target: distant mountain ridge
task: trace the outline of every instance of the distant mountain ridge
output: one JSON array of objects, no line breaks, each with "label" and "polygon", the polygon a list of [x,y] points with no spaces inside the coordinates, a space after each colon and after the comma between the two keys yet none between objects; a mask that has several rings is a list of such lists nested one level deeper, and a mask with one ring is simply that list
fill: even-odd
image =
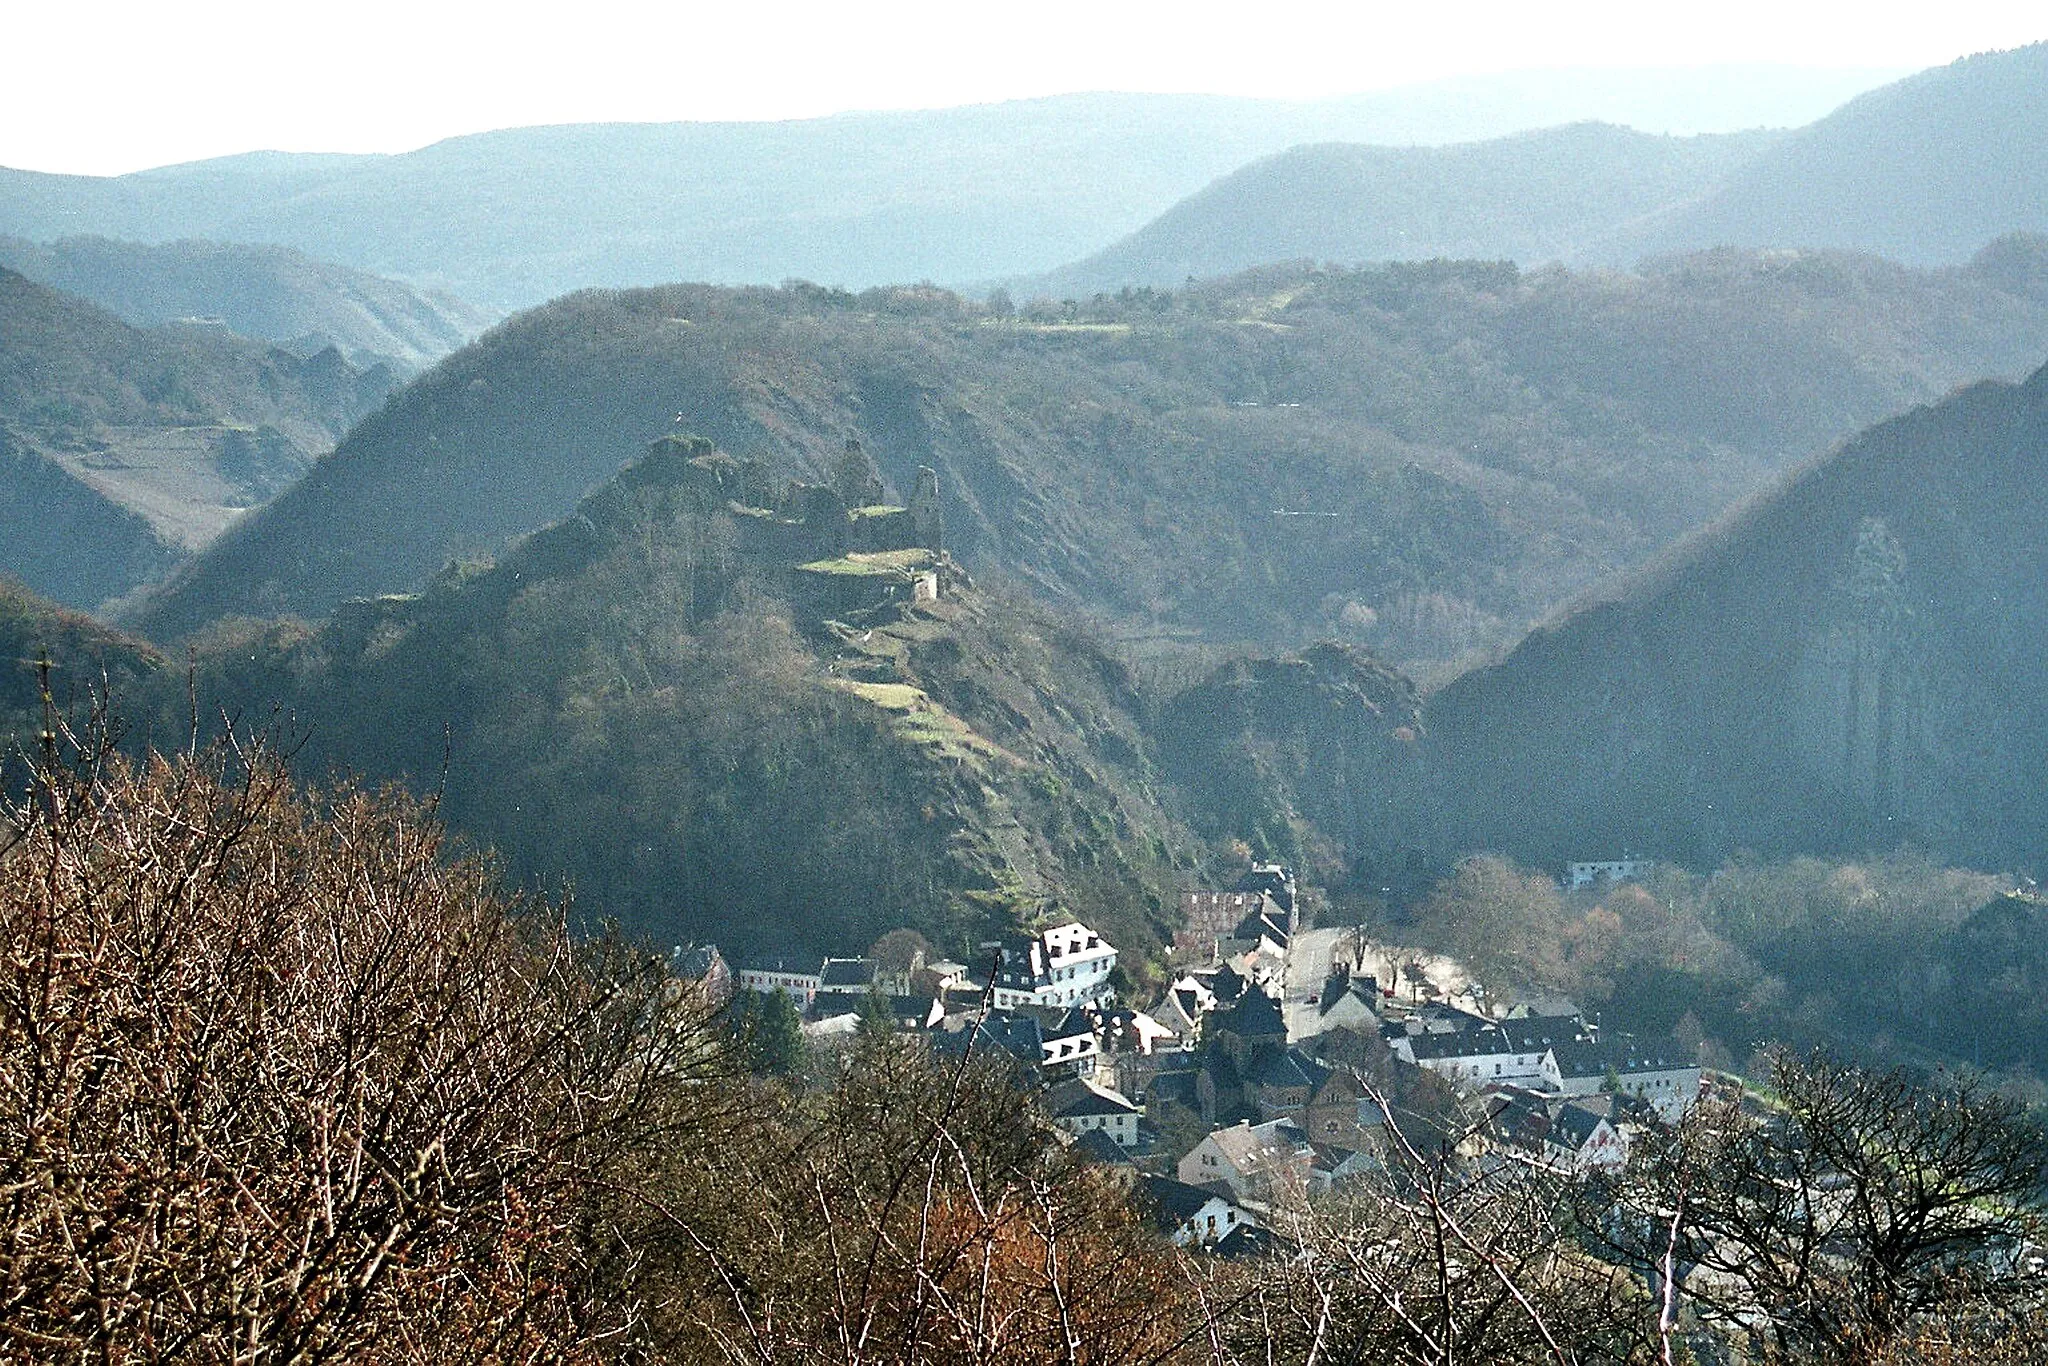
[{"label": "distant mountain ridge", "polygon": [[389,369],[356,370],[331,347],[304,358],[212,328],[137,329],[90,303],[0,267],[0,467],[0,571],[71,607],[91,609],[166,574],[250,507],[264,502],[304,472],[353,422],[382,401],[397,383]]},{"label": "distant mountain ridge", "polygon": [[2048,679],[2038,651],[2048,619],[2048,366],[2021,384],[1983,383],[1873,428],[1617,592],[1534,633],[1496,666],[1466,674],[1430,698],[1423,709],[1446,847],[1503,849],[1545,865],[1628,852],[1701,865],[1745,848],[1768,854],[1915,847],[1972,867],[2039,870],[2048,844],[2048,802],[2038,776],[2048,767]]},{"label": "distant mountain ridge", "polygon": [[280,345],[306,356],[332,345],[361,370],[386,362],[407,373],[418,372],[482,332],[493,317],[446,294],[425,294],[402,283],[310,258],[290,248],[187,240],[155,245],[93,237],[68,237],[46,244],[0,236],[0,265],[98,304],[140,328],[187,320],[217,319],[240,336]]},{"label": "distant mountain ridge", "polygon": [[2048,232],[2048,162],[2038,152],[2048,141],[2048,42],[2027,47],[1969,57],[1866,93],[1736,170],[1710,196],[1616,235],[1597,255],[1613,260],[1714,245],[1841,248],[1877,253],[1914,264],[1961,261],[1989,239],[2014,231]]},{"label": "distant mountain ridge", "polygon": [[451,139],[395,157],[296,157],[266,152],[100,179],[0,169],[0,232],[39,241],[85,233],[154,242],[184,238],[273,243],[501,308],[528,306],[575,288],[692,281],[774,284],[793,277],[850,286],[932,280],[961,284],[1050,269],[1104,246],[1222,174],[1294,144],[1331,141],[1456,142],[1593,117],[1683,121],[1687,107],[1727,128],[1808,120],[1883,77],[1879,73],[1735,68],[1680,72],[1550,72],[1479,78],[1334,100],[1286,101],[1188,95],[1084,94],[935,111],[850,114],[780,123],[594,124],[504,130]]},{"label": "distant mountain ridge", "polygon": [[1575,259],[1639,219],[1697,198],[1786,136],[1776,131],[1671,139],[1602,124],[1580,124],[1448,147],[1414,148],[1335,144],[1298,147],[1237,170],[1101,253],[1050,274],[1011,282],[1018,295],[1081,296],[1132,285],[1171,285],[1281,260],[1358,262],[1427,259],[1510,259],[1526,264]]},{"label": "distant mountain ridge", "polygon": [[127,620],[162,641],[233,615],[324,617],[347,598],[414,589],[452,560],[489,559],[510,539],[563,515],[653,436],[681,426],[786,474],[829,470],[849,437],[860,440],[901,495],[921,464],[940,471],[949,544],[964,564],[1132,626],[1290,648],[1331,635],[1414,669],[1506,643],[1577,590],[1643,558],[1851,430],[1978,375],[2024,373],[2048,353],[2048,243],[2018,238],[1968,268],[1924,273],[1857,256],[1720,253],[1674,261],[1644,275],[1531,273],[1484,262],[1403,265],[1365,272],[1273,269],[1179,291],[1009,312],[934,290],[726,290],[700,286],[575,295],[512,319],[411,385],[285,496],[246,519]]},{"label": "distant mountain ridge", "polygon": [[1964,59],[1862,94],[1832,113],[1794,131],[1680,139],[1588,125],[1555,128],[1448,147],[1303,146],[1242,166],[1091,257],[1009,282],[1016,294],[1070,296],[1231,272],[1266,262],[1303,259],[1349,265],[1440,256],[1631,267],[1646,258],[1720,247],[1856,250],[1921,265],[1958,264],[1993,239],[2015,231],[2048,232],[2048,165],[2033,150],[2048,143],[2048,43]]}]

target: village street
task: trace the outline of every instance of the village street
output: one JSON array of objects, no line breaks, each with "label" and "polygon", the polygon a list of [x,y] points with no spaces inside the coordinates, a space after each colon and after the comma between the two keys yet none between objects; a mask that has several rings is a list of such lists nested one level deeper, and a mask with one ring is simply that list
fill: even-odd
[{"label": "village street", "polygon": [[1301,930],[1291,939],[1282,982],[1282,1008],[1290,1039],[1314,1034],[1318,998],[1336,964],[1346,965],[1354,975],[1374,976],[1383,990],[1393,986],[1404,999],[1415,999],[1409,969],[1417,966],[1443,999],[1464,994],[1470,986],[1470,976],[1458,962],[1438,955],[1374,943],[1353,926]]}]

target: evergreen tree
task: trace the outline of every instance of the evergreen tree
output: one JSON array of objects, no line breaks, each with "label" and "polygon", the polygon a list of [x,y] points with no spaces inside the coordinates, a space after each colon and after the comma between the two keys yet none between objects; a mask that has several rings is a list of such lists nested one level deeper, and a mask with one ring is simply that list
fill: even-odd
[{"label": "evergreen tree", "polygon": [[894,1032],[894,1020],[886,1001],[877,990],[871,989],[862,997],[858,1012],[859,1016],[858,1031],[861,1038],[886,1038]]},{"label": "evergreen tree", "polygon": [[787,993],[777,990],[758,997],[749,1012],[747,1026],[746,1053],[751,1069],[761,1075],[788,1076],[797,1073],[805,1060],[806,1046],[797,1009]]}]

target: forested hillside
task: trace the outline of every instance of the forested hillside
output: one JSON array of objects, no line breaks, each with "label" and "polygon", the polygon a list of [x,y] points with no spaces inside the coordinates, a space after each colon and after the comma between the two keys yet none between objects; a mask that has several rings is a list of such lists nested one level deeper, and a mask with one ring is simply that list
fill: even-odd
[{"label": "forested hillside", "polygon": [[0,491],[0,571],[71,607],[92,608],[167,574],[247,509],[271,497],[306,470],[356,419],[382,401],[396,382],[388,369],[357,370],[330,348],[307,358],[203,328],[138,329],[84,301],[0,267],[0,462],[8,474]]},{"label": "forested hillside", "polygon": [[490,316],[448,295],[424,293],[398,282],[311,258],[290,248],[187,240],[155,246],[100,237],[68,237],[46,244],[0,236],[0,266],[100,305],[136,327],[152,327],[174,322],[216,322],[247,338],[275,343],[305,357],[332,346],[359,369],[385,364],[409,374],[424,368],[483,331]]},{"label": "forested hillside", "polygon": [[2013,231],[2048,232],[2048,169],[2034,151],[2048,140],[2048,43],[1969,57],[1865,94],[1735,171],[1713,195],[1616,236],[1596,259],[1632,260],[1641,254],[1722,245],[1843,248],[1879,253],[1899,260],[1927,264],[1960,262],[1990,238]]},{"label": "forested hillside", "polygon": [[[947,569],[943,596],[915,608],[861,595],[877,579],[858,561],[798,576],[795,559],[748,547],[749,522],[728,508],[747,486],[738,464],[702,443],[666,441],[586,499],[571,517],[526,539],[494,566],[449,571],[418,596],[355,604],[319,631],[245,623],[199,640],[203,704],[261,718],[279,706],[305,741],[296,763],[311,777],[333,768],[444,792],[443,813],[462,832],[496,847],[521,878],[572,883],[586,904],[663,944],[709,937],[728,950],[825,954],[907,924],[957,953],[1053,904],[1098,926],[1132,951],[1133,971],[1167,931],[1168,888],[1200,851],[1161,805],[1138,697],[1126,670],[1082,629],[1018,597],[972,589]],[[172,726],[184,702],[161,698]]]},{"label": "forested hillside", "polygon": [[1511,641],[1575,590],[1642,559],[1851,430],[1977,376],[2026,373],[2048,352],[2048,252],[2035,240],[2013,240],[1965,268],[1928,272],[1839,255],[1705,254],[1632,275],[1441,263],[1359,271],[1277,268],[1170,293],[1138,291],[1077,309],[984,307],[935,290],[725,290],[696,286],[574,296],[515,318],[411,386],[282,499],[249,518],[131,620],[155,639],[174,639],[230,614],[323,616],[346,598],[415,588],[453,559],[495,552],[509,538],[559,517],[655,436],[681,426],[786,473],[827,469],[848,436],[860,438],[900,494],[920,463],[939,470],[950,546],[971,571],[1017,579],[1046,599],[1104,613],[1127,629],[1291,646],[1332,635],[1418,668]]},{"label": "forested hillside", "polygon": [[1617,593],[1535,633],[1498,666],[1464,676],[1430,699],[1425,713],[1446,834],[1454,846],[1503,848],[1546,862],[1624,848],[1698,865],[1739,848],[1788,853],[1914,846],[1967,866],[2039,870],[2048,819],[2038,775],[2048,760],[2048,695],[2035,644],[2048,620],[2048,568],[2039,534],[2048,443],[2048,367],[2022,384],[1985,383],[1876,427]]},{"label": "forested hillside", "polygon": [[1072,297],[1137,285],[1176,286],[1188,278],[1227,274],[1270,262],[1294,260],[1348,264],[1437,258],[1514,260],[1529,266],[1573,259],[1647,215],[1697,199],[1785,135],[1767,131],[1686,138],[1659,137],[1611,125],[1589,123],[1440,148],[1329,144],[1298,147],[1243,167],[1180,203],[1130,236],[1081,262],[1013,284],[1016,294]]}]

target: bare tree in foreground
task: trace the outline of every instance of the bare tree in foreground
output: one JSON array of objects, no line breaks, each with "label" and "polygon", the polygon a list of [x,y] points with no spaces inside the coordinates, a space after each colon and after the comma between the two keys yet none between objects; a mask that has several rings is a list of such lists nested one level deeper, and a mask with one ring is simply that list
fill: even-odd
[{"label": "bare tree in foreground", "polygon": [[543,909],[508,906],[481,863],[444,860],[440,827],[408,800],[347,790],[304,802],[261,748],[126,765],[100,744],[69,769],[45,762],[28,797],[8,809],[14,839],[0,866],[0,1359],[22,1362],[576,1362],[634,1326],[619,1267],[590,1214],[590,1182],[686,1113],[667,1096],[710,1061],[700,1004],[675,992],[656,963],[609,940],[578,944]]},{"label": "bare tree in foreground", "polygon": [[1967,1078],[1936,1085],[1902,1072],[1870,1072],[1821,1055],[1779,1053],[1767,1080],[1776,1106],[1745,1105],[1739,1096],[1723,1095],[1697,1105],[1681,1127],[1638,1151],[1625,1181],[1597,1189],[1587,1217],[1624,1261],[1668,1280],[1673,1262],[1682,1270],[1671,1290],[1703,1318],[1787,1361],[1846,1362],[1942,1360],[1943,1344],[2005,1338],[2037,1318],[2045,1288],[2039,1258],[2048,1145],[2024,1107]]}]

